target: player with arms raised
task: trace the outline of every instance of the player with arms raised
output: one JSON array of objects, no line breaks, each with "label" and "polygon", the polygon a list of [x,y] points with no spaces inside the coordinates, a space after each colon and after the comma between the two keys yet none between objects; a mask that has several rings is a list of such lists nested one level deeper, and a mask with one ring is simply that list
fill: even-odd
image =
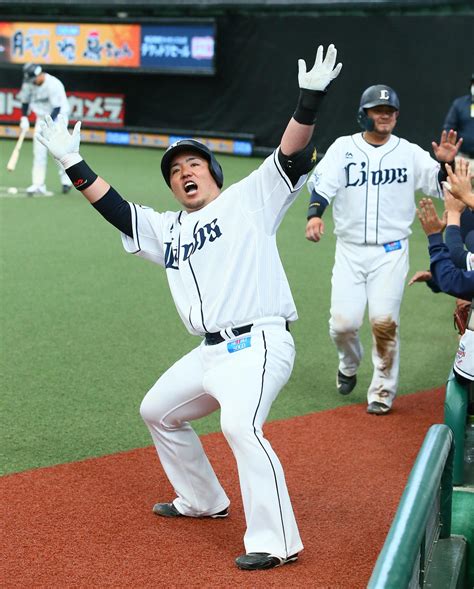
[{"label": "player with arms raised", "polygon": [[267,569],[295,561],[303,547],[293,512],[281,464],[262,430],[272,403],[290,376],[295,356],[294,343],[288,327],[298,316],[276,246],[276,233],[284,215],[297,196],[316,160],[315,150],[310,141],[313,134],[316,112],[330,82],[337,77],[342,66],[336,63],[336,50],[331,44],[323,60],[323,48],[319,47],[313,68],[307,72],[304,60],[299,60],[300,97],[296,110],[283,135],[279,148],[246,178],[222,191],[224,173],[214,156],[205,145],[193,140],[181,140],[170,146],[162,158],[161,167],[165,180],[184,210],[162,213],[125,201],[107,182],[92,171],[79,154],[80,125],[76,124],[71,136],[64,125],[54,125],[48,119],[42,131],[42,142],[64,166],[74,184],[103,216],[121,231],[124,249],[165,267],[173,299],[182,320],[190,333],[204,338],[199,346],[179,360],[161,376],[141,403],[141,414],[150,431],[163,467],[176,493],[176,498],[170,503],[157,503],[152,510],[160,516],[224,518],[228,515],[229,500],[217,478],[190,423],[220,408],[222,431],[236,458],[247,527],[244,539],[246,553],[235,560],[240,569]]}]

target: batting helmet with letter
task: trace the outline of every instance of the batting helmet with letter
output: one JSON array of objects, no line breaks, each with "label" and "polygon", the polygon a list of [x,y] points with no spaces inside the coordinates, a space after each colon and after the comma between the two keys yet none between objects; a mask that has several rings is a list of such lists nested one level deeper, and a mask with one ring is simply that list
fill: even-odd
[{"label": "batting helmet with letter", "polygon": [[367,88],[362,94],[357,115],[357,121],[363,130],[372,131],[374,127],[374,122],[367,114],[366,109],[372,108],[376,106],[385,105],[393,107],[395,110],[400,111],[400,106],[399,99],[395,91],[390,87],[386,85],[374,85]]},{"label": "batting helmet with letter", "polygon": [[42,73],[42,68],[40,65],[32,63],[28,63],[23,66],[23,77],[24,81],[30,82],[34,80],[38,76]]},{"label": "batting helmet with letter", "polygon": [[163,176],[168,186],[171,187],[170,178],[170,170],[173,157],[179,153],[185,151],[195,151],[198,153],[208,161],[210,172],[219,188],[222,187],[224,179],[222,169],[211,150],[207,146],[200,142],[192,139],[183,139],[175,142],[168,147],[163,156],[161,162],[161,168]]}]

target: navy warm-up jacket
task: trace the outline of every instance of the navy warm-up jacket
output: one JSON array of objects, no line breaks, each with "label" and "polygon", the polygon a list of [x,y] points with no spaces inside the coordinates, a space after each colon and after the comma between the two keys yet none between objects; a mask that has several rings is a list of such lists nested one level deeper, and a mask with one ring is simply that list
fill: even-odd
[{"label": "navy warm-up jacket", "polygon": [[474,297],[474,271],[463,270],[455,266],[451,258],[449,250],[443,241],[443,237],[441,233],[437,233],[429,236],[430,270],[432,274],[433,280],[442,292],[449,294],[462,299],[469,300]]}]

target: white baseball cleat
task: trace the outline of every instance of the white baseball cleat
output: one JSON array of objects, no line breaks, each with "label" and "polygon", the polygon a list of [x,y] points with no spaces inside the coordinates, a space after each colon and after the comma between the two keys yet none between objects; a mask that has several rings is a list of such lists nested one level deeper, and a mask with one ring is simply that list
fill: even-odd
[{"label": "white baseball cleat", "polygon": [[26,191],[27,195],[31,196],[36,195],[46,195],[49,193],[48,192],[45,185],[37,185],[33,184],[27,188]]}]

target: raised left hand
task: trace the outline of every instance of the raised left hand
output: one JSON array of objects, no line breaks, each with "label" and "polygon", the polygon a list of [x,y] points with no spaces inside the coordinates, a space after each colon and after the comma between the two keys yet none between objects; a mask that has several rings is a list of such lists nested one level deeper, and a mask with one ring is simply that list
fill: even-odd
[{"label": "raised left hand", "polygon": [[439,144],[433,141],[432,146],[436,159],[440,162],[453,162],[463,141],[462,137],[457,141],[457,132],[451,129],[448,133],[445,129],[442,131]]}]

